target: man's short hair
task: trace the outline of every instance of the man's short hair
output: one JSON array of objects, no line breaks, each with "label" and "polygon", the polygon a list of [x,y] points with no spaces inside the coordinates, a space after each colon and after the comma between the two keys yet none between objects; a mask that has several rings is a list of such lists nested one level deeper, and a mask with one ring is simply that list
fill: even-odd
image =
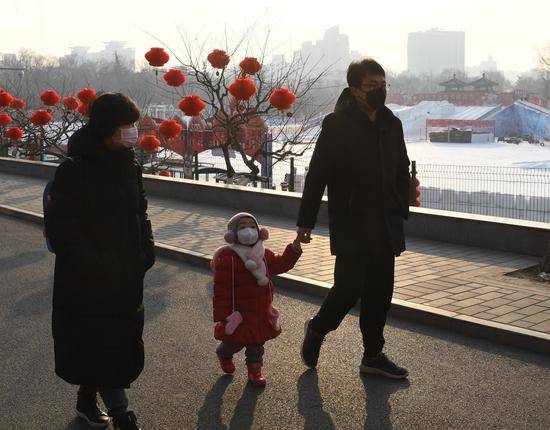
[{"label": "man's short hair", "polygon": [[140,111],[137,105],[133,100],[121,93],[103,93],[95,99],[90,108],[90,114],[88,126],[94,135],[102,139],[112,136],[116,131],[118,127],[131,124],[137,121],[140,117]]},{"label": "man's short hair", "polygon": [[364,77],[368,75],[381,76],[385,76],[385,72],[381,65],[378,62],[371,58],[367,58],[360,61],[355,61],[350,64],[347,71],[347,82],[349,87],[354,87],[358,88],[361,87]]}]

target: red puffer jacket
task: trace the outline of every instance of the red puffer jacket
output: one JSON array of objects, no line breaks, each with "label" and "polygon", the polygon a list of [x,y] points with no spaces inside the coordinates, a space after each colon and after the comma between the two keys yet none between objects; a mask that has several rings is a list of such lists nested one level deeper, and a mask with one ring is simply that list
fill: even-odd
[{"label": "red puffer jacket", "polygon": [[[240,344],[260,344],[278,336],[281,331],[273,328],[268,319],[268,311],[272,304],[274,286],[271,280],[267,286],[258,286],[256,277],[245,267],[241,258],[231,249],[228,247],[221,251],[214,263],[215,267],[213,304],[213,316],[216,323],[214,335],[216,339],[229,343]],[[293,268],[302,252],[296,252],[290,243],[282,255],[276,254],[269,249],[265,249],[264,261],[266,265],[268,277],[286,272]],[[242,314],[243,320],[232,335],[226,335],[225,330],[225,320],[233,311],[232,283],[233,275],[235,284],[235,310]]]}]

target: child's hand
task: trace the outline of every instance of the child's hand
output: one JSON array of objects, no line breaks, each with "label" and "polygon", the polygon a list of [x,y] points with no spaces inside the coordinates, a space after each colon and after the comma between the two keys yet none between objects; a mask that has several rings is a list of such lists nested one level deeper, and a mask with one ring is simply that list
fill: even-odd
[{"label": "child's hand", "polygon": [[301,243],[298,237],[292,242],[292,245],[295,252],[297,252],[297,253],[302,251]]}]

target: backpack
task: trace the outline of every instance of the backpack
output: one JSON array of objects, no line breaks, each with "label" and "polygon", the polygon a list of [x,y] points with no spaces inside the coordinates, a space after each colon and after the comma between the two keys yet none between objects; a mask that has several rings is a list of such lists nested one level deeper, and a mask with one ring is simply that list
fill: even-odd
[{"label": "backpack", "polygon": [[[43,216],[44,214],[43,236],[45,239],[47,248],[50,253],[55,253],[55,250],[47,231],[46,224],[46,219],[51,220],[52,216],[51,207],[53,202],[52,191],[54,184],[54,180],[49,180],[46,185],[43,192]],[[75,163],[80,161],[80,157],[71,156],[66,158],[65,162],[67,161]]]}]

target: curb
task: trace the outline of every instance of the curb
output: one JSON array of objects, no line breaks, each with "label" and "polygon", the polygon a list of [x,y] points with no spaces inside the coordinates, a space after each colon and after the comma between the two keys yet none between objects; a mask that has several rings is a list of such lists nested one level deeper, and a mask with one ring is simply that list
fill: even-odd
[{"label": "curb", "polygon": [[[428,306],[417,304],[393,298],[389,316],[395,318],[433,326],[454,332],[503,344],[516,347],[550,356],[550,334],[543,333],[499,323],[483,320]],[[325,297],[330,289],[330,284],[290,274],[274,276],[277,287],[306,294],[317,297]],[[157,256],[194,265],[203,268],[209,269],[210,255],[204,254],[165,244],[155,244],[155,251]],[[0,205],[0,214],[39,224],[43,224],[43,216],[37,213],[9,206]]]}]

